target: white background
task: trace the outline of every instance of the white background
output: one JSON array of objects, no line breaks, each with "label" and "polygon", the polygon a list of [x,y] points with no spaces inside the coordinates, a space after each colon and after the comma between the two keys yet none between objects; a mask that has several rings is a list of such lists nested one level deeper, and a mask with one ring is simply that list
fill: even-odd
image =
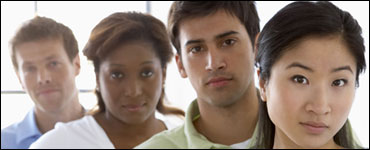
[{"label": "white background", "polygon": [[[27,2],[5,2],[1,1],[1,102],[1,130],[11,124],[21,120],[34,104],[26,94],[6,94],[2,91],[17,90],[22,90],[14,71],[10,59],[8,43],[18,27],[25,21],[35,17],[35,2],[31,1]],[[37,2],[37,14],[51,18],[68,26],[74,33],[77,39],[80,50],[85,46],[92,29],[100,20],[115,12],[134,11],[143,12],[147,12],[147,2],[43,2]],[[365,74],[360,75],[360,86],[357,90],[355,100],[349,116],[353,128],[364,147],[369,147],[369,72],[367,69]],[[185,110],[191,101],[196,98],[196,94],[188,80],[180,77],[174,61],[169,64],[167,71],[166,90],[167,96],[171,103],[176,106]],[[369,2],[352,2],[332,2],[337,6],[343,10],[350,12],[353,17],[358,21],[363,30],[363,36],[365,40],[366,54],[366,64],[369,65]],[[81,73],[76,79],[78,89],[93,89],[95,86],[95,78],[93,70],[93,65],[87,61],[85,56],[80,52],[81,64]],[[261,21],[260,28],[262,29],[265,23],[279,10],[291,2],[278,2],[256,2],[258,13]],[[166,24],[168,12],[170,6],[172,2],[150,2],[151,6],[151,14],[159,19]],[[88,109],[96,104],[96,99],[93,93],[80,93],[80,102]],[[258,85],[257,79],[255,84]]]}]

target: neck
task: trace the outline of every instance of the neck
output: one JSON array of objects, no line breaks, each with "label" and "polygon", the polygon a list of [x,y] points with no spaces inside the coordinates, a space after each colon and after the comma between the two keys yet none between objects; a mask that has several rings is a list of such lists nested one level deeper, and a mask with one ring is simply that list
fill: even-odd
[{"label": "neck", "polygon": [[148,119],[141,123],[133,124],[127,123],[120,120],[115,117],[107,110],[105,112],[101,113],[102,117],[104,117],[100,119],[104,119],[102,123],[103,124],[107,127],[114,130],[114,133],[117,133],[122,135],[126,135],[130,137],[138,135],[141,135],[146,134],[151,132],[155,129],[158,128],[165,127],[160,120],[156,119],[154,115],[154,111],[153,113]]},{"label": "neck", "polygon": [[287,136],[279,129],[275,127],[275,133],[273,149],[312,149],[342,149],[344,148],[340,146],[335,143],[333,138],[331,139],[326,143],[324,145],[312,147],[314,146],[311,146],[316,144],[315,143],[313,140],[311,143],[308,143],[311,144],[311,145],[299,145],[293,141]]},{"label": "neck", "polygon": [[84,110],[80,103],[79,102],[77,94],[70,103],[64,105],[67,107],[61,107],[59,110],[61,111],[48,111],[36,106],[35,109],[35,116],[38,128],[42,134],[54,128],[55,124],[58,122],[67,122],[78,119],[84,116]]},{"label": "neck", "polygon": [[252,137],[258,118],[258,102],[257,93],[255,87],[248,89],[246,93],[242,96],[240,100],[233,104],[229,107],[218,107],[210,105],[208,103],[198,100],[199,109],[200,113],[200,118],[194,121],[194,125],[197,130],[209,140],[215,143],[221,143],[219,144],[229,145],[242,142]]},{"label": "neck", "polygon": [[166,129],[166,128],[163,122],[155,118],[153,113],[148,119],[141,123],[133,124],[127,123],[122,121],[115,117],[107,110],[105,112],[101,112],[93,116],[102,128],[103,128],[110,140],[116,148],[132,148],[136,146],[144,141],[148,139],[155,134]]}]

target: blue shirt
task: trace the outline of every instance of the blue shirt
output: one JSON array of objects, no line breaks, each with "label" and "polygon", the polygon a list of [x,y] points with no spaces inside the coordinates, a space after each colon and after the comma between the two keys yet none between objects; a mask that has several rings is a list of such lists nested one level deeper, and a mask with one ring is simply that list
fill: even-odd
[{"label": "blue shirt", "polygon": [[20,122],[11,125],[2,130],[1,131],[1,149],[28,149],[30,145],[34,142],[42,135],[37,126],[35,117],[34,108],[32,110],[27,113],[26,117]]}]

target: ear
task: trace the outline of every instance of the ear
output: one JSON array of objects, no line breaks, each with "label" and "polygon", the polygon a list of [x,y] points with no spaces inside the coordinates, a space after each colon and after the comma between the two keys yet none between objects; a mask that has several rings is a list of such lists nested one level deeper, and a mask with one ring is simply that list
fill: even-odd
[{"label": "ear", "polygon": [[77,54],[73,60],[73,64],[75,71],[75,76],[79,75],[81,67],[80,66],[80,58],[78,54]]},{"label": "ear", "polygon": [[166,79],[166,67],[162,68],[162,81],[163,83],[161,84],[164,84]]},{"label": "ear", "polygon": [[265,102],[267,101],[266,90],[267,86],[266,82],[267,84],[266,80],[262,79],[261,75],[260,74],[260,70],[258,67],[257,72],[257,73],[259,81],[259,85],[260,89],[259,87],[261,99],[264,103]]},{"label": "ear", "polygon": [[99,73],[95,73],[96,79],[96,90],[99,91],[100,91],[100,82],[98,81],[100,81],[99,77]]},{"label": "ear", "polygon": [[19,70],[17,70],[16,73],[18,80],[21,85],[23,89],[23,90],[27,91],[26,90],[24,86],[20,77]]},{"label": "ear", "polygon": [[177,66],[181,76],[184,78],[188,77],[183,65],[182,61],[181,56],[180,57],[177,53],[175,56]]},{"label": "ear", "polygon": [[258,48],[257,46],[258,44],[258,40],[260,33],[261,32],[258,32],[255,38],[254,47],[255,52],[254,50],[255,54],[255,59],[258,52]]}]

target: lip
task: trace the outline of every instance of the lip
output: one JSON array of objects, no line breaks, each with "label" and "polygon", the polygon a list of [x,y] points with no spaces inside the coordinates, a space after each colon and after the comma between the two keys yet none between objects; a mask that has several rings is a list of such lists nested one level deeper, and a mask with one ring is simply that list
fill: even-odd
[{"label": "lip", "polygon": [[307,122],[300,122],[300,126],[301,125],[305,128],[308,133],[313,134],[320,134],[324,132],[325,130],[329,128],[328,125],[324,124],[326,123],[320,122],[309,121]]},{"label": "lip", "polygon": [[221,77],[215,77],[210,79],[206,82],[206,86],[207,85],[214,87],[220,87],[224,86],[230,82],[231,78]]},{"label": "lip", "polygon": [[143,104],[127,104],[122,106],[123,108],[130,112],[137,112],[143,109],[145,105],[145,103]]},{"label": "lip", "polygon": [[57,91],[57,89],[45,89],[41,90],[36,94],[40,95],[44,95],[51,94]]}]

